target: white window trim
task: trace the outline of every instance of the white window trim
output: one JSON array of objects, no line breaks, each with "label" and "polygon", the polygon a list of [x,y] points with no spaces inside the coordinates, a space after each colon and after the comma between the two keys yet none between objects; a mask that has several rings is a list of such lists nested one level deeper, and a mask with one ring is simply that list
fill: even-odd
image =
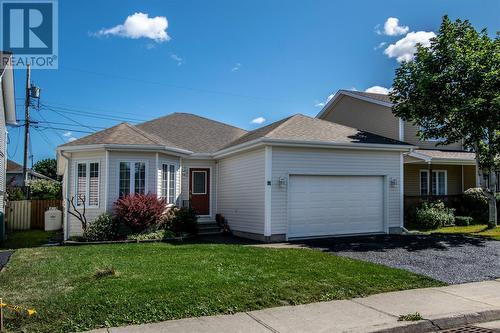
[{"label": "white window trim", "polygon": [[422,181],[421,177],[422,173],[426,173],[427,177],[427,193],[424,195],[428,195],[429,191],[429,183],[430,185],[429,178],[429,170],[427,169],[421,169],[419,172],[419,192],[422,197]]},{"label": "white window trim", "polygon": [[148,161],[143,160],[139,160],[135,159],[137,160],[119,160],[117,163],[117,196],[119,199],[120,195],[120,164],[123,163],[129,163],[131,164],[130,171],[130,190],[129,195],[131,195],[135,194],[135,164],[133,169],[132,167],[132,163],[145,163],[145,185],[144,194],[150,193],[148,191],[148,181],[149,165]]},{"label": "white window trim", "polygon": [[[174,168],[173,177],[174,177],[173,182],[173,193],[174,191],[173,197],[173,201],[175,202],[169,202],[169,204],[176,204],[178,199],[177,194],[177,181],[178,181],[177,177],[178,165],[177,165],[173,163],[161,163],[161,176],[160,181],[161,179],[160,192],[159,197],[167,200],[168,203],[170,196],[170,186],[172,171],[171,173],[171,169],[172,165]],[[164,194],[163,196],[164,190],[164,166],[167,166],[167,172],[166,197]]]},{"label": "white window trim", "polygon": [[[190,170],[191,174],[191,180],[192,178],[191,187],[191,193],[195,195],[205,195],[207,194],[208,176],[207,171],[199,170]],[[204,173],[205,175],[205,190],[202,194],[202,192],[198,192],[200,193],[194,191],[194,173]]]},{"label": "white window trim", "polygon": [[[99,208],[100,202],[100,194],[101,172],[102,172],[101,168],[101,164],[99,160],[75,160],[74,171],[74,195],[76,199],[76,207],[82,207],[84,206],[88,208]],[[89,205],[90,194],[89,196],[90,190],[90,163],[98,163],[98,182],[97,191],[98,205]],[[78,189],[78,164],[86,164],[86,181],[85,202],[82,204],[78,204],[79,201],[77,197]]]},{"label": "white window trim", "polygon": [[[424,172],[427,174],[427,185],[429,192],[430,190],[431,195],[435,195],[433,194],[432,193],[432,177],[429,177],[429,170],[427,169],[421,169],[419,173],[419,181],[420,195],[422,195],[421,180],[421,173]],[[445,192],[446,193],[442,195],[448,195],[448,190],[447,185],[448,181],[447,174],[447,170],[435,169],[431,169],[432,173],[437,172],[444,172],[445,178],[444,176],[445,187],[444,185]],[[436,183],[436,190],[439,186],[438,183],[437,185]],[[436,179],[438,181],[439,181],[437,177]],[[438,195],[440,194],[435,194]]]}]

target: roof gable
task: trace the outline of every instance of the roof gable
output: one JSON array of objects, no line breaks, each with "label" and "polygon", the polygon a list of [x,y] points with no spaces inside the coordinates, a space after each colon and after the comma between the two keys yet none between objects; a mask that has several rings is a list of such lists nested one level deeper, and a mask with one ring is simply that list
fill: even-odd
[{"label": "roof gable", "polygon": [[363,92],[351,90],[339,90],[334,96],[322,109],[316,116],[316,118],[322,119],[334,106],[343,96],[347,96],[365,101],[370,103],[374,103],[380,105],[390,108],[394,105],[392,102],[389,95],[374,93]]}]

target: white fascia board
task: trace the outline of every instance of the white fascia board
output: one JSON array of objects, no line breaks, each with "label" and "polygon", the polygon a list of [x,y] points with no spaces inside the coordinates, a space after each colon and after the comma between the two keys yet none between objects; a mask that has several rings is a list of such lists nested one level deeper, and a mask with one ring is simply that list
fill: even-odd
[{"label": "white fascia board", "polygon": [[431,161],[432,164],[436,164],[453,165],[476,165],[476,164],[475,160],[463,159],[446,159],[440,158],[442,159],[437,158],[433,158]]},{"label": "white fascia board", "polygon": [[[465,159],[440,158],[433,158],[429,156],[412,151],[413,152],[411,152],[407,154],[408,156],[423,160],[424,162],[434,164],[455,165],[475,165],[475,160]],[[405,162],[408,163],[417,163],[415,162]]]},{"label": "white fascia board", "polygon": [[314,141],[292,140],[276,139],[264,138],[260,138],[239,145],[222,150],[214,154],[214,158],[220,158],[264,145],[295,147],[322,148],[350,149],[359,150],[368,150],[391,151],[399,151],[408,152],[416,148],[415,146],[405,145],[375,144],[347,143],[340,143],[328,141]]},{"label": "white fascia board", "polygon": [[368,102],[376,104],[387,107],[392,108],[393,104],[393,103],[386,102],[365,96],[359,95],[346,90],[339,90],[334,96],[322,109],[316,116],[316,118],[322,119],[323,116],[329,111],[332,106],[336,104],[341,97],[343,95],[347,96]]},{"label": "white fascia board", "polygon": [[190,155],[193,153],[191,151],[159,145],[131,145],[109,144],[97,144],[93,145],[89,145],[69,146],[67,147],[59,146],[56,151],[64,151],[73,152],[93,150],[100,150],[104,149],[109,150],[116,150],[131,151],[140,149],[141,151],[162,152],[170,152],[175,154],[173,155]]}]

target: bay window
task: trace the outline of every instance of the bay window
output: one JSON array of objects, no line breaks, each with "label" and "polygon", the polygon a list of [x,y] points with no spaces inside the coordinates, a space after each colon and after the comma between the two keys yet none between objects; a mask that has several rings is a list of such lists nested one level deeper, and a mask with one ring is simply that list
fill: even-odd
[{"label": "bay window", "polygon": [[76,163],[76,181],[75,185],[76,205],[78,206],[99,207],[99,175],[100,171],[99,166],[99,162],[82,161]]},{"label": "bay window", "polygon": [[121,161],[119,164],[119,197],[121,198],[127,195],[134,194],[146,194],[146,166],[145,162],[141,162]]}]

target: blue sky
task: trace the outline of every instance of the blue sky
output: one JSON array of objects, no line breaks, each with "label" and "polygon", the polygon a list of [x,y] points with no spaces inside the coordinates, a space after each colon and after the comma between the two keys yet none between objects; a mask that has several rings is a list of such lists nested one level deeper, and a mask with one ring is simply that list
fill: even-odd
[{"label": "blue sky", "polygon": [[[412,45],[417,41],[425,41],[439,26],[442,15],[447,14],[452,18],[469,19],[476,28],[487,28],[491,36],[500,29],[500,1],[431,0],[427,1],[290,1],[268,0],[236,1],[227,0],[125,1],[81,1],[59,0],[59,70],[33,70],[32,81],[42,88],[41,103],[46,107],[31,112],[34,119],[48,122],[33,130],[31,148],[34,161],[55,156],[55,146],[86,134],[77,132],[111,126],[121,121],[138,122],[174,112],[190,112],[247,129],[253,129],[295,113],[315,116],[329,95],[340,89],[365,90],[373,86],[390,87],[398,60],[410,56]],[[22,162],[22,128],[10,128],[9,158]],[[23,106],[25,71],[15,70],[17,117],[22,120],[24,113]],[[261,124],[251,122],[257,118]]]}]

